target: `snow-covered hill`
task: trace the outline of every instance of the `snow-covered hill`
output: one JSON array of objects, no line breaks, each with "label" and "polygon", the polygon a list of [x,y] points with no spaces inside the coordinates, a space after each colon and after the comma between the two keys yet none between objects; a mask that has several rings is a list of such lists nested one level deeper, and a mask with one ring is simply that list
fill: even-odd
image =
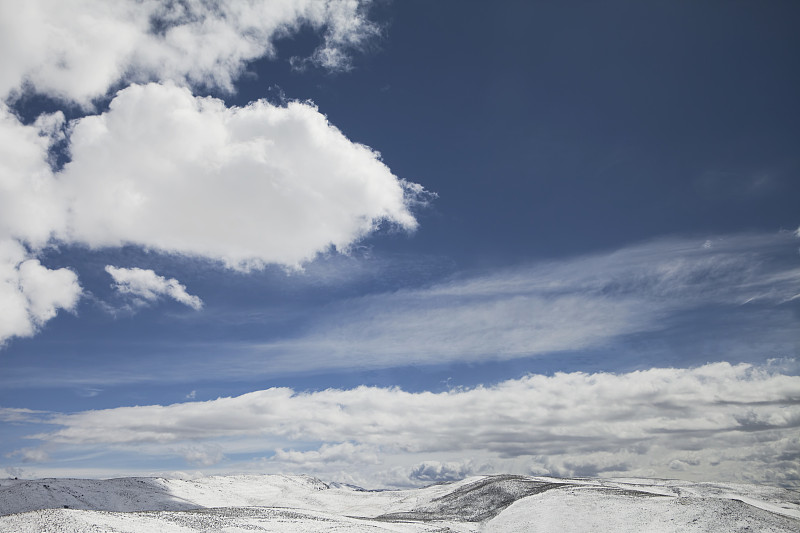
[{"label": "snow-covered hill", "polygon": [[623,480],[565,479],[502,475],[469,478],[458,482],[402,491],[368,491],[324,482],[307,476],[237,475],[184,480],[156,478],[125,478],[105,480],[60,479],[0,480],[0,532],[74,532],[93,531],[136,532],[255,531],[474,532],[597,531],[700,532],[800,532],[800,494],[789,490],[749,485],[698,483],[658,480]]}]

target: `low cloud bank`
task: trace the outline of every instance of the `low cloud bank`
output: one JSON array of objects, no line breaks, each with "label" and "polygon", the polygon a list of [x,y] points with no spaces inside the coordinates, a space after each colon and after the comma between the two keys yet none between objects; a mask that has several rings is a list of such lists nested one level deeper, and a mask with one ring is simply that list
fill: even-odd
[{"label": "low cloud bank", "polygon": [[231,455],[250,457],[248,467],[271,471],[312,472],[367,484],[416,484],[482,472],[499,471],[561,475],[632,475],[763,482],[800,485],[800,470],[794,459],[800,451],[800,378],[787,367],[717,363],[689,369],[658,368],[622,374],[577,372],[529,376],[491,386],[437,393],[429,392],[412,393],[394,388],[359,387],[352,389],[300,393],[284,387],[202,402],[130,407],[52,415],[29,414],[32,420],[58,426],[56,430],[29,436],[46,444],[49,450],[96,449],[111,453],[180,454],[202,464]]}]

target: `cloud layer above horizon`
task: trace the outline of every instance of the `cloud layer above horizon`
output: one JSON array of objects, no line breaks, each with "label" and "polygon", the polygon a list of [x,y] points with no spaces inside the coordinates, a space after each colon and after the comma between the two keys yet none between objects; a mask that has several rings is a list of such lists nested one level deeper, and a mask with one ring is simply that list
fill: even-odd
[{"label": "cloud layer above horizon", "polygon": [[[347,68],[348,52],[379,31],[363,16],[366,2],[299,0],[278,5],[255,2],[118,2],[113,4],[97,1],[51,2],[42,0],[24,5],[1,2],[0,106],[0,244],[14,253],[4,253],[0,291],[11,294],[1,312],[0,344],[13,336],[29,336],[61,309],[74,310],[81,293],[75,272],[64,269],[50,271],[36,263],[48,275],[26,276],[24,284],[16,281],[20,271],[30,271],[39,251],[51,244],[79,244],[95,248],[135,245],[146,249],[219,261],[229,268],[247,270],[273,263],[297,269],[320,253],[332,250],[343,251],[385,223],[409,231],[417,226],[409,207],[422,192],[422,187],[400,180],[381,162],[379,153],[348,139],[309,102],[291,102],[279,106],[260,99],[244,107],[227,107],[221,99],[193,96],[192,86],[229,91],[249,60],[274,55],[273,41],[307,26],[321,32],[321,45],[308,60],[332,69]],[[23,123],[14,110],[15,103],[34,93],[92,111],[94,101],[105,96],[114,89],[107,111],[66,121],[61,111],[39,115],[33,123]],[[59,295],[46,303],[41,298],[44,280]],[[70,154],[65,165],[56,164],[60,154]],[[64,10],[81,12],[81,17],[67,16]]]},{"label": "cloud layer above horizon", "polygon": [[793,375],[797,363],[789,360],[762,366],[715,363],[691,369],[658,368],[621,374],[577,372],[527,376],[489,386],[447,391],[411,393],[395,388],[364,387],[301,392],[286,388],[275,388],[202,402],[126,407],[65,414],[8,410],[0,413],[12,420],[53,426],[57,429],[28,436],[42,445],[18,452],[45,456],[80,450],[84,453],[167,455],[182,456],[191,464],[230,470],[257,468],[268,472],[301,471],[369,486],[405,486],[497,471],[568,476],[598,475],[672,477],[690,468],[693,479],[722,479],[792,485],[800,481],[800,471],[794,458],[800,451],[800,377]]}]

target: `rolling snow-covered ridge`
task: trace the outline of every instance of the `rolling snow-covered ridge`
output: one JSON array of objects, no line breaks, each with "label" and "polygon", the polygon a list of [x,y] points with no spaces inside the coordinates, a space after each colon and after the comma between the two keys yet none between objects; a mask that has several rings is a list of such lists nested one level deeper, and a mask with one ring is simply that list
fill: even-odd
[{"label": "rolling snow-covered ridge", "polygon": [[182,532],[205,531],[458,531],[462,532],[567,531],[756,531],[793,532],[800,531],[800,494],[794,491],[753,485],[698,483],[664,480],[619,479],[565,479],[506,475],[473,477],[456,482],[409,490],[385,491],[366,491],[305,476],[237,475],[184,480],[157,478],[0,480],[0,532],[53,531]]}]

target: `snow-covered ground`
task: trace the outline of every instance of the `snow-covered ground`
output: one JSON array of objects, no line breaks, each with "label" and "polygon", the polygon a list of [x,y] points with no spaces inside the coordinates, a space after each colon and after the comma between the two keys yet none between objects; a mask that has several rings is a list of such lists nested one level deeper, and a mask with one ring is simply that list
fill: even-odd
[{"label": "snow-covered ground", "polygon": [[184,480],[161,478],[0,480],[0,532],[145,532],[180,533],[201,531],[248,532],[256,531],[451,532],[622,531],[671,532],[800,532],[800,493],[784,489],[750,485],[631,479],[565,479],[518,476],[483,476],[418,489],[394,491],[365,491],[305,476],[237,475]]}]

